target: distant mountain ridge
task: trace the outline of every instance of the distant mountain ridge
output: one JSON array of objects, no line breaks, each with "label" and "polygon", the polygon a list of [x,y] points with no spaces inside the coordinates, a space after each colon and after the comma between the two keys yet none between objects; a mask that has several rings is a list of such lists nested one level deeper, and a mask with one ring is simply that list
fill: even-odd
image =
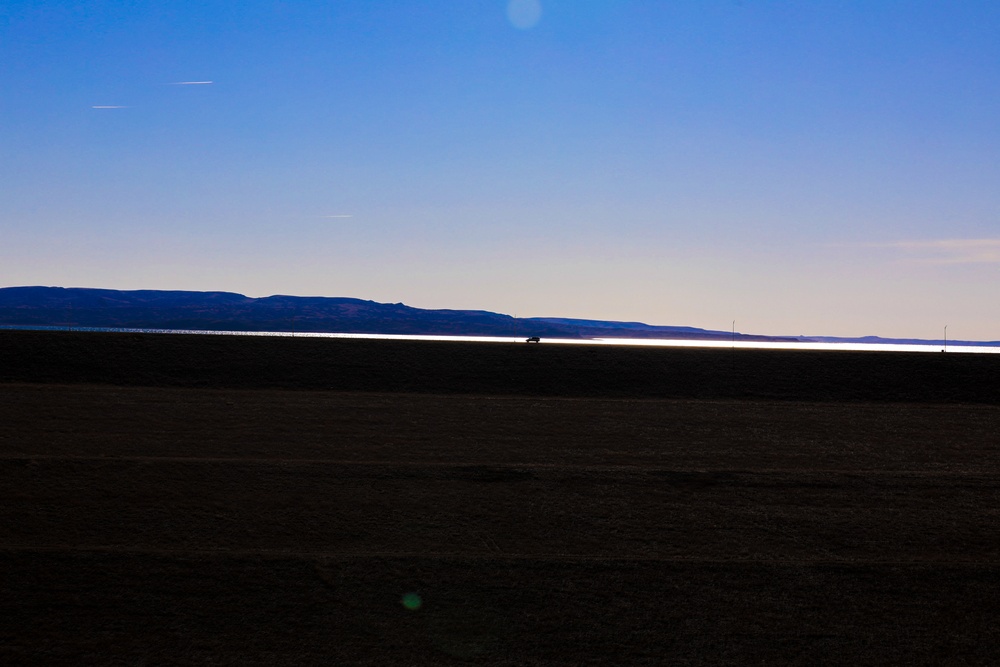
[{"label": "distant mountain ridge", "polygon": [[[822,336],[763,336],[681,326],[657,326],[643,323],[548,317],[522,318],[480,310],[424,309],[346,297],[306,297],[279,295],[256,298],[229,292],[139,290],[129,291],[105,289],[30,286],[0,288],[0,326],[165,329],[217,331],[253,331],[352,333],[523,337],[533,336],[557,338],[644,338],[737,341],[865,342],[939,344],[943,341],[888,339],[875,337],[841,338]],[[948,341],[949,345],[998,345],[994,343]]]},{"label": "distant mountain ridge", "polygon": [[[204,330],[213,331],[282,331],[429,335],[534,336],[568,338],[600,338],[613,337],[646,338],[732,339],[733,333],[688,327],[654,326],[641,323],[559,318],[521,318],[480,310],[434,310],[346,297],[305,297],[278,295],[258,298],[227,292],[137,290],[129,291],[102,289],[31,286],[0,288],[0,325]],[[736,340],[791,340],[795,339],[736,334]]]}]

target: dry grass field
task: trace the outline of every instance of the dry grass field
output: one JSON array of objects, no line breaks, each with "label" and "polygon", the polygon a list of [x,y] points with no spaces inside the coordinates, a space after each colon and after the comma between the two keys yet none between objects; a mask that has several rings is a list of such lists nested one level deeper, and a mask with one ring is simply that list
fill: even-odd
[{"label": "dry grass field", "polygon": [[[0,664],[370,664],[374,665],[997,664],[1000,643],[1000,360],[986,355],[771,352],[197,336],[0,332]],[[412,592],[420,596],[419,609],[401,603]]]}]

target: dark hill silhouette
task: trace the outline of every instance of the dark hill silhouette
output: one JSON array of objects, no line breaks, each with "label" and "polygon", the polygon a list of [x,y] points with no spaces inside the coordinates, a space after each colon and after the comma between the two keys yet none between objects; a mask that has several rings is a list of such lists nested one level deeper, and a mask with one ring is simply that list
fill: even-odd
[{"label": "dark hill silhouette", "polygon": [[[731,339],[732,333],[687,327],[653,326],[641,323],[557,318],[521,318],[480,310],[431,310],[346,297],[304,297],[281,295],[257,298],[226,292],[136,290],[132,291],[34,286],[0,288],[0,325],[201,330],[216,331],[279,331],[442,335],[531,336],[570,338],[594,338],[617,337],[644,338]],[[795,339],[737,334],[737,340],[791,340]]]}]

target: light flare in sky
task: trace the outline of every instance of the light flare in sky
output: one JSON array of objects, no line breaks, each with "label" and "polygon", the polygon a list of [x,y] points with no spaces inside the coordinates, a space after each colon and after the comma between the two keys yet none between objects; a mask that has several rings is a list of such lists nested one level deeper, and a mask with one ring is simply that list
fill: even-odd
[{"label": "light flare in sky", "polygon": [[542,9],[538,0],[510,0],[507,7],[507,15],[510,22],[514,27],[524,30],[532,28],[540,21],[542,13]]}]

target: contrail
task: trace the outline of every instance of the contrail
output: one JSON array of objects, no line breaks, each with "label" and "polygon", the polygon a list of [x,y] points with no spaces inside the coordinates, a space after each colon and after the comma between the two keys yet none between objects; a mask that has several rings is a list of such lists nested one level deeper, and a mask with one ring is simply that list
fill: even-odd
[{"label": "contrail", "polygon": [[128,108],[127,106],[115,105],[94,105],[90,108],[97,109],[119,109]]},{"label": "contrail", "polygon": [[214,81],[182,81],[180,82],[174,82],[169,85],[209,85],[214,83]]}]

